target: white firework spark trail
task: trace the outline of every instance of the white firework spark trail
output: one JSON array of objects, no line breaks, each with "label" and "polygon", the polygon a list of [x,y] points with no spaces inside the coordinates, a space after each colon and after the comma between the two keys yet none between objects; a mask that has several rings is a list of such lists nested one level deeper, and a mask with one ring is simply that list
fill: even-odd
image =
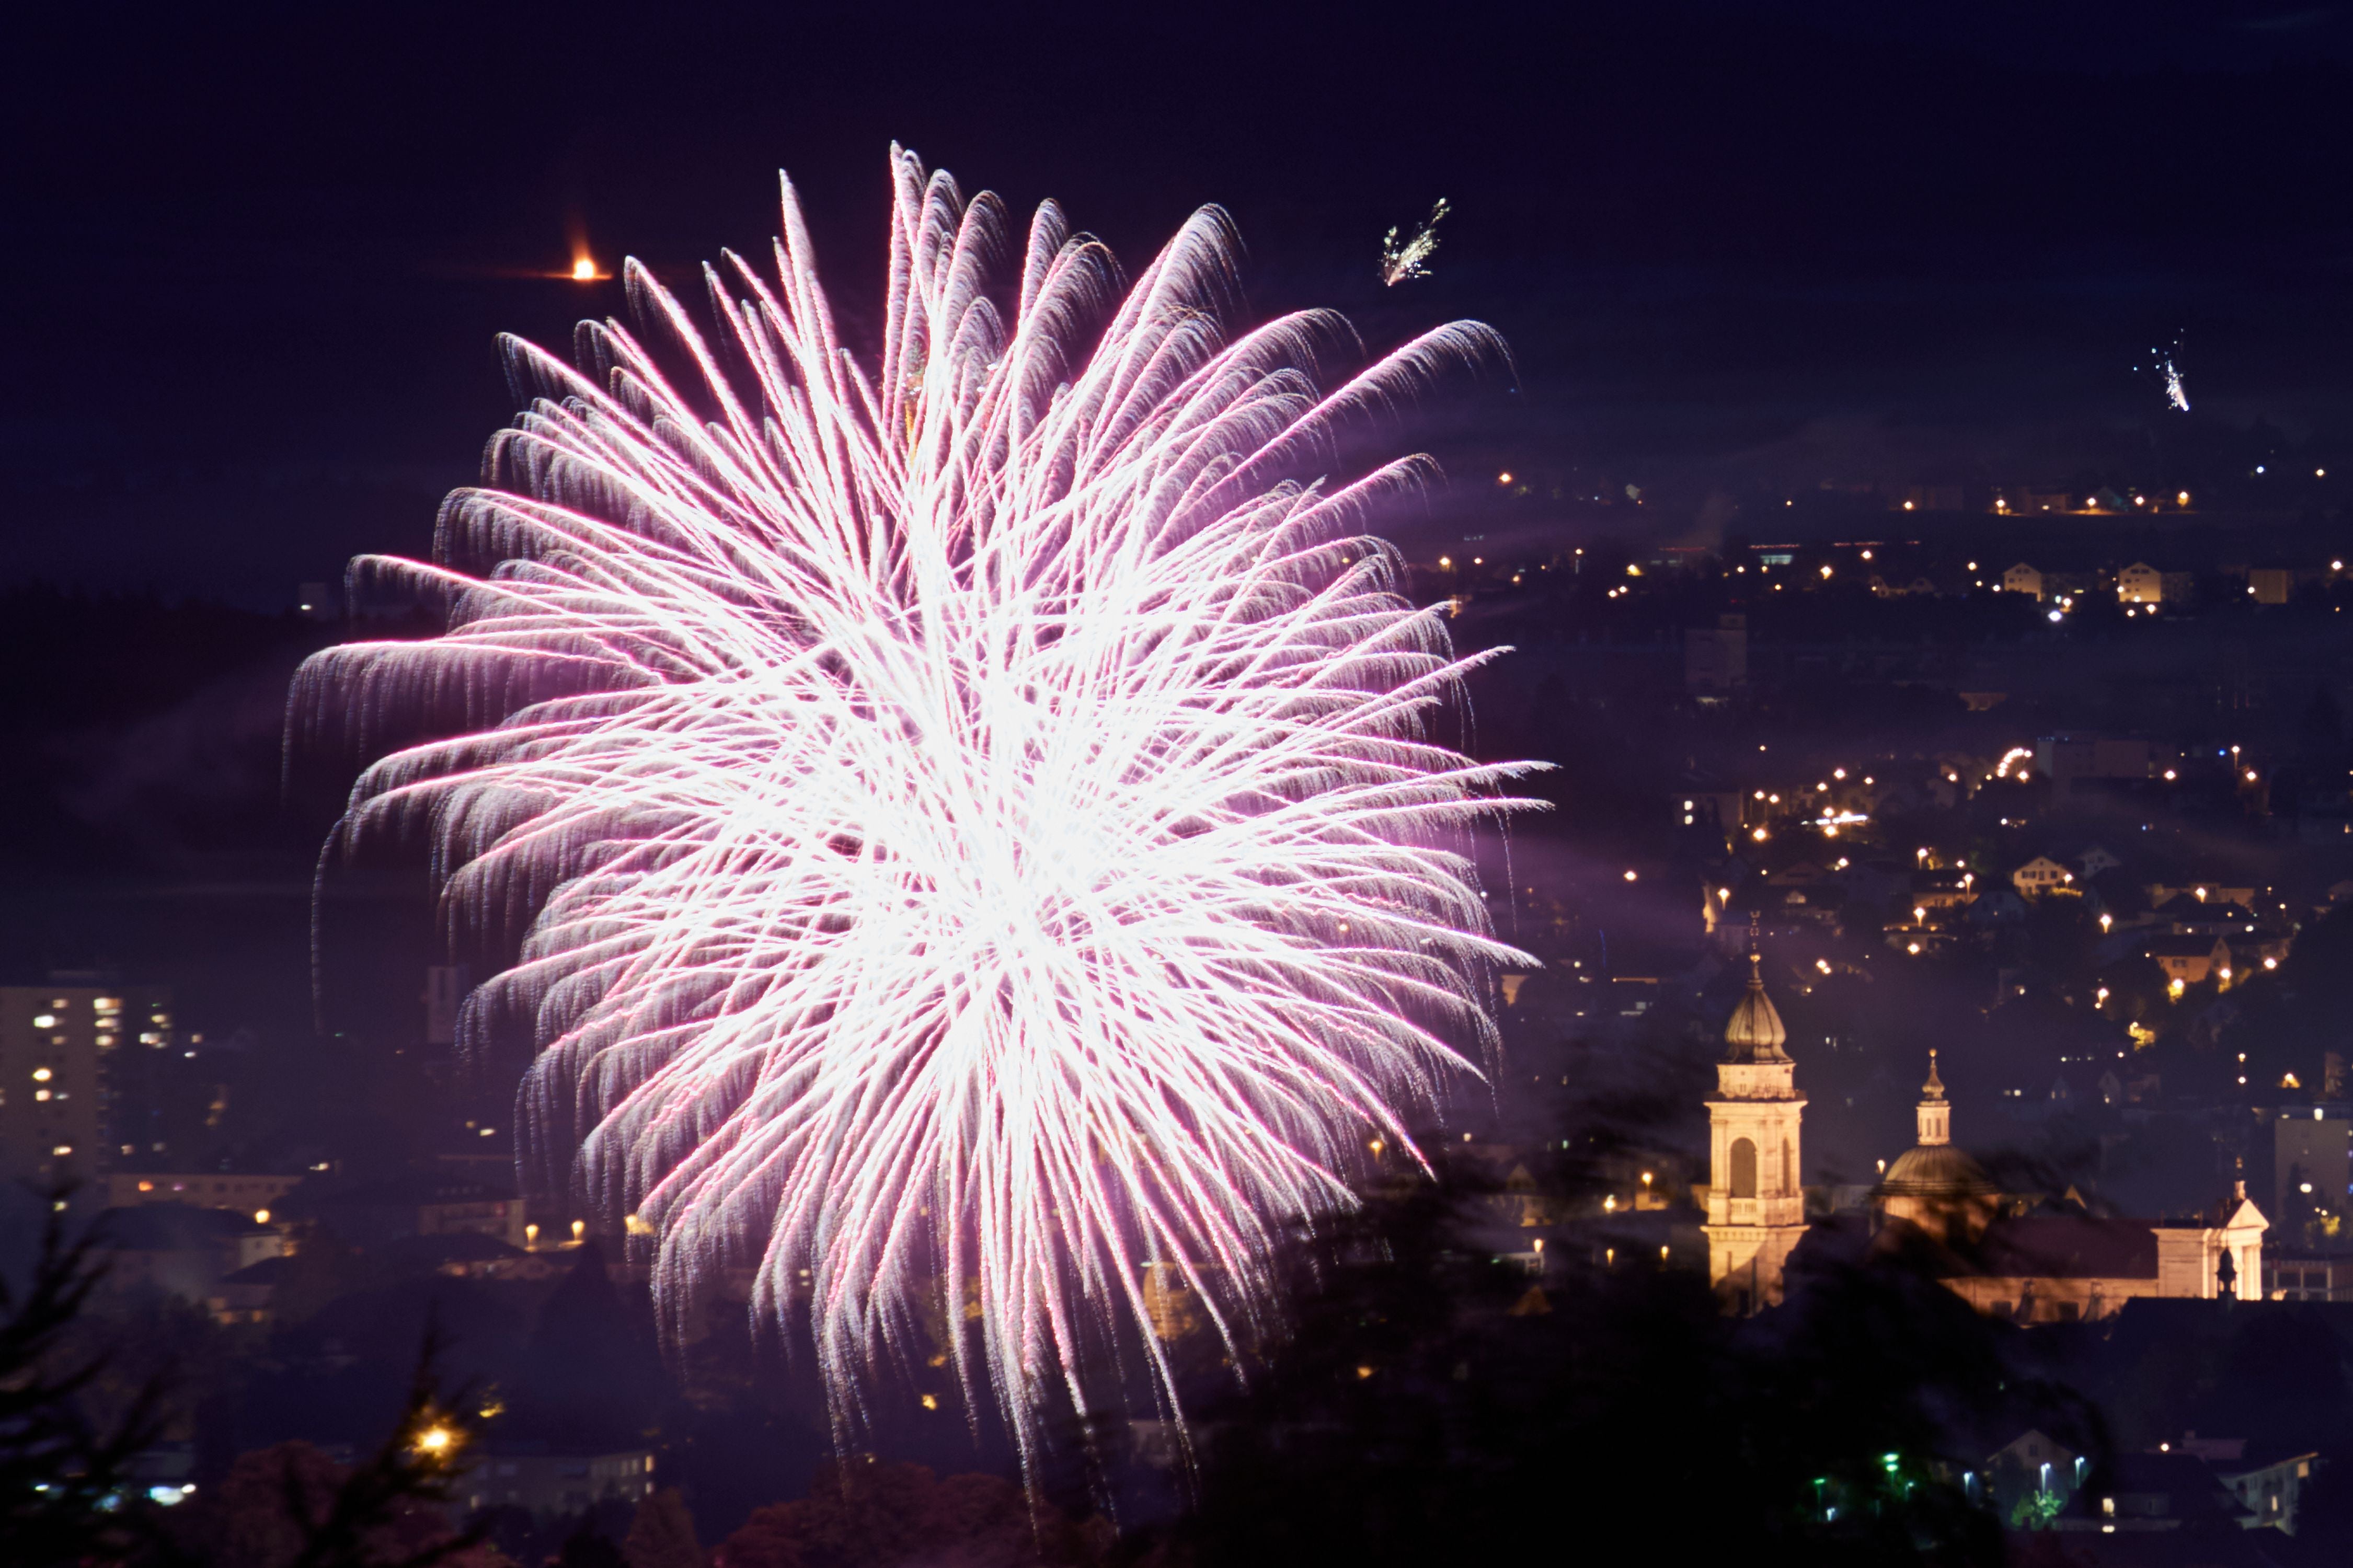
[{"label": "white firework spark trail", "polygon": [[1398,226],[1391,226],[1383,240],[1380,275],[1384,285],[1389,287],[1430,274],[1425,261],[1438,247],[1437,226],[1449,212],[1449,203],[1442,197],[1434,205],[1429,218],[1422,223],[1410,238],[1400,244]]},{"label": "white firework spark trail", "polygon": [[1147,1281],[1181,1278],[1231,1342],[1257,1333],[1272,1304],[1269,1250],[1281,1226],[1346,1205],[1372,1138],[1398,1146],[1493,1038],[1493,968],[1530,962],[1493,939],[1467,848],[1520,766],[1477,765],[1440,740],[1465,670],[1437,618],[1398,596],[1398,559],[1350,527],[1377,499],[1427,479],[1416,458],[1336,486],[1303,479],[1349,423],[1385,414],[1451,363],[1501,353],[1487,328],[1450,324],[1324,394],[1314,373],[1354,342],[1334,317],[1300,314],[1229,338],[1233,240],[1222,213],[1198,213],[1123,296],[1110,258],[1047,205],[1016,242],[1002,207],[894,148],[888,306],[879,367],[866,371],[841,344],[789,182],[773,278],[731,256],[706,273],[712,331],[633,262],[626,280],[648,336],[609,321],[579,329],[577,366],[515,342],[511,363],[542,393],[489,450],[487,483],[444,504],[433,564],[364,557],[353,574],[442,595],[448,626],[436,640],[333,647],[304,667],[290,712],[290,746],[342,735],[379,750],[424,713],[443,739],[404,745],[364,771],[330,851],[385,832],[429,834],[451,925],[522,931],[519,960],[469,1003],[468,1029],[522,1008],[542,1046],[521,1091],[533,1160],[631,1230],[672,1328],[721,1270],[756,1267],[755,1310],[811,1338],[844,1436],[944,1314],[968,1398],[995,1397],[1028,1456],[1058,1381],[1080,1409],[1140,1365],[1173,1406],[1170,1365],[1146,1324]]}]

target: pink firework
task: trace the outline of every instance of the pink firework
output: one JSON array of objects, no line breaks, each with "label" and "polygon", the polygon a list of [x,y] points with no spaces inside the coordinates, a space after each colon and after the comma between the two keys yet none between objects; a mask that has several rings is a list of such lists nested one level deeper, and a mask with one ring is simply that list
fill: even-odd
[{"label": "pink firework", "polygon": [[889,289],[878,365],[843,347],[789,183],[773,278],[727,256],[699,319],[633,262],[626,278],[645,336],[611,321],[580,328],[577,366],[515,342],[512,363],[542,395],[490,448],[486,485],[448,500],[433,564],[366,558],[353,570],[441,596],[448,627],[431,642],[352,644],[318,655],[297,683],[294,732],[426,721],[442,738],[393,751],[358,779],[338,843],[394,830],[429,832],[451,921],[522,932],[517,963],[469,1003],[470,1025],[521,1008],[543,1046],[520,1093],[533,1169],[557,1173],[643,1247],[671,1325],[726,1268],[756,1269],[755,1310],[813,1342],[841,1431],[852,1430],[903,1358],[949,1355],[971,1399],[995,1398],[1028,1454],[1057,1384],[1082,1410],[1136,1364],[1175,1399],[1146,1295],[1187,1289],[1229,1342],[1262,1327],[1276,1231],[1345,1205],[1374,1140],[1395,1148],[1493,1037],[1493,971],[1528,961],[1493,940],[1467,848],[1517,767],[1477,765],[1434,738],[1465,673],[1438,618],[1398,596],[1399,560],[1357,530],[1369,505],[1428,477],[1419,458],[1337,483],[1317,479],[1344,429],[1383,415],[1448,363],[1499,352],[1483,326],[1444,326],[1326,394],[1315,372],[1354,343],[1335,318],[1306,313],[1231,336],[1234,239],[1220,211],[1198,212],[1124,294],[1110,258],[1047,204],[1017,239],[1002,208],[894,148]]}]

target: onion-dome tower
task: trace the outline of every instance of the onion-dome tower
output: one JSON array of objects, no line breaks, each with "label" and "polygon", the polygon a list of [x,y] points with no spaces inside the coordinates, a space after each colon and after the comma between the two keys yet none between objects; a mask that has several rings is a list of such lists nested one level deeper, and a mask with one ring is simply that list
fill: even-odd
[{"label": "onion-dome tower", "polygon": [[1752,917],[1749,982],[1725,1030],[1726,1050],[1718,1066],[1719,1095],[1709,1101],[1711,1179],[1705,1203],[1712,1281],[1732,1311],[1753,1312],[1780,1300],[1786,1260],[1806,1231],[1800,1152],[1801,1116],[1807,1100],[1794,1089],[1794,1064],[1783,1049],[1788,1033],[1764,986],[1755,924]]}]

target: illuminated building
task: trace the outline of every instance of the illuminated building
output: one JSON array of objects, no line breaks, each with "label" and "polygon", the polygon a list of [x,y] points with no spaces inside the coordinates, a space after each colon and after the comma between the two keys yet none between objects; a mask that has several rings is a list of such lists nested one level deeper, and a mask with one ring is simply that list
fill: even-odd
[{"label": "illuminated building", "polygon": [[630,1503],[640,1502],[654,1492],[654,1454],[648,1448],[628,1448],[598,1453],[556,1453],[542,1443],[494,1443],[463,1467],[456,1487],[467,1513],[489,1508],[513,1508],[538,1514],[578,1513],[607,1499]]},{"label": "illuminated building", "polygon": [[120,987],[54,984],[41,986],[0,987],[0,1174],[46,1181],[72,1173],[86,1176],[102,1168],[118,1151],[111,1146],[114,1099],[120,1079],[119,1060],[126,1051],[168,1051],[174,1041],[171,994],[167,987]]},{"label": "illuminated building", "polygon": [[1889,1251],[1918,1247],[1917,1258],[1978,1311],[2024,1323],[2097,1321],[2113,1315],[2129,1300],[2145,1297],[2259,1300],[2263,1292],[2262,1237],[2269,1224],[2238,1183],[2232,1194],[2198,1213],[2152,1220],[2099,1215],[2071,1200],[2027,1210],[2022,1201],[2000,1197],[1975,1161],[1951,1142],[1950,1112],[1933,1058],[1918,1110],[1919,1143],[1896,1160],[1873,1194],[1883,1217],[1878,1245]]},{"label": "illuminated building", "polygon": [[1783,1050],[1787,1031],[1765,989],[1752,931],[1748,988],[1725,1027],[1726,1052],[1718,1064],[1719,1094],[1709,1101],[1711,1181],[1705,1195],[1711,1282],[1733,1312],[1753,1312],[1780,1301],[1786,1260],[1806,1233],[1800,1147],[1801,1119],[1806,1099],[1794,1089],[1794,1064]]}]

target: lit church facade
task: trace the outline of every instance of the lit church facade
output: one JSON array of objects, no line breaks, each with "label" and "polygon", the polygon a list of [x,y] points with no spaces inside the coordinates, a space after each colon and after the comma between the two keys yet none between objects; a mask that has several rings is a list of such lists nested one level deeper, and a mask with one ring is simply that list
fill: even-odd
[{"label": "lit church facade", "polygon": [[1725,1029],[1726,1053],[1718,1064],[1718,1094],[1709,1101],[1711,1179],[1704,1204],[1712,1283],[1731,1311],[1752,1312],[1780,1301],[1787,1259],[1806,1232],[1801,1151],[1801,1120],[1806,1100],[1794,1087],[1794,1064],[1785,1052],[1786,1030],[1763,985],[1760,957],[1752,946],[1749,984]]},{"label": "lit church facade", "polygon": [[[2261,1240],[2269,1223],[2244,1194],[2244,1184],[2201,1214],[2154,1220],[2099,1215],[2077,1201],[2038,1205],[2001,1196],[1978,1163],[1951,1140],[1951,1110],[1933,1052],[1916,1113],[1918,1142],[1895,1161],[1873,1193],[1878,1247],[1902,1247],[1980,1311],[2022,1322],[2097,1321],[2139,1297],[2261,1300]],[[1800,1137],[1806,1097],[1797,1089],[1784,1025],[1765,989],[1760,959],[1752,943],[1747,987],[1725,1027],[1716,1094],[1708,1100],[1710,1183],[1702,1192],[1711,1282],[1729,1312],[1754,1313],[1781,1301],[1789,1259],[1808,1233]]]}]

